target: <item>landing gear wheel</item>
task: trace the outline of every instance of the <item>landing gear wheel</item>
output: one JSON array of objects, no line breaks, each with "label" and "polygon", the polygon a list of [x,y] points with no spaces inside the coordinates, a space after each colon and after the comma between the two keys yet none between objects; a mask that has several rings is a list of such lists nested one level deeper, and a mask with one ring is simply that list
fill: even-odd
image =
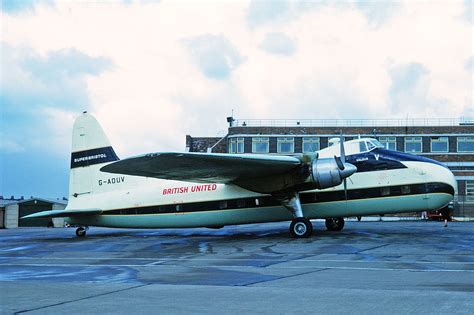
[{"label": "landing gear wheel", "polygon": [[303,217],[293,219],[290,225],[290,234],[295,238],[305,238],[309,237],[312,233],[313,229],[312,223],[307,219]]},{"label": "landing gear wheel", "polygon": [[343,229],[344,225],[344,218],[340,217],[336,218],[327,218],[325,222],[326,227],[328,231],[340,231]]},{"label": "landing gear wheel", "polygon": [[82,227],[80,227],[76,229],[76,236],[79,237],[85,237],[86,235],[86,230],[87,232],[86,228]]}]

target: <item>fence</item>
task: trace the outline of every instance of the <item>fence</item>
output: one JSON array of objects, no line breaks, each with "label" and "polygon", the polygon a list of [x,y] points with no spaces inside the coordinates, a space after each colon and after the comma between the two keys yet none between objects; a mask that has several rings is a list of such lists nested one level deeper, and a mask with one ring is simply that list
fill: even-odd
[{"label": "fence", "polygon": [[474,218],[474,196],[470,195],[457,195],[455,198],[453,213],[453,216],[458,217],[467,217]]}]

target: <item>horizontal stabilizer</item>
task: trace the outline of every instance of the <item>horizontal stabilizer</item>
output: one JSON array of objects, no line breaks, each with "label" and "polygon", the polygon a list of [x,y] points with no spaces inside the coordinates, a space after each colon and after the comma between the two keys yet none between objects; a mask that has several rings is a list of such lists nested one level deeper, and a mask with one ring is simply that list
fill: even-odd
[{"label": "horizontal stabilizer", "polygon": [[41,218],[47,218],[64,217],[87,216],[93,215],[97,215],[102,213],[102,209],[91,209],[69,210],[52,210],[35,213],[23,217],[20,219]]},{"label": "horizontal stabilizer", "polygon": [[188,153],[155,153],[129,158],[111,163],[101,168],[101,171],[120,174],[159,178],[163,179],[187,181],[205,183],[232,183],[241,180],[248,180],[273,175],[284,174],[298,167],[302,164],[301,160],[296,157],[249,154]]}]

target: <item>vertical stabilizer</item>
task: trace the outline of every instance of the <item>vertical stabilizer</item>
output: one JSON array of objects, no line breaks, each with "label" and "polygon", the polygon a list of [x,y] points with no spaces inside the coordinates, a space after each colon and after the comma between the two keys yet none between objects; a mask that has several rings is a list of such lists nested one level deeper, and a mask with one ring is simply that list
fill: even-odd
[{"label": "vertical stabilizer", "polygon": [[93,193],[93,181],[98,176],[100,167],[104,164],[118,160],[118,158],[102,128],[96,119],[91,115],[85,112],[77,118],[73,126],[70,180],[69,193],[70,197],[76,197],[83,194],[89,194]]}]

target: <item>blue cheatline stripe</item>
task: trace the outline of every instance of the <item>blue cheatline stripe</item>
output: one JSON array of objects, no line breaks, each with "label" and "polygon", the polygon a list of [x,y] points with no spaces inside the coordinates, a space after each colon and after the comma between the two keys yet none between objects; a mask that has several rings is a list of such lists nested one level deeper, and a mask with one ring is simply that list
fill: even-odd
[{"label": "blue cheatline stripe", "polygon": [[[226,210],[278,206],[282,204],[271,196],[258,197],[224,200],[190,203],[159,205],[155,206],[132,208],[119,209],[104,211],[103,215],[144,215],[148,214],[181,213]],[[409,196],[431,193],[446,193],[454,196],[454,189],[450,185],[442,183],[429,183],[427,184],[421,184],[381,187],[353,190],[348,190],[348,200],[359,200],[386,197]],[[320,203],[338,201],[345,201],[345,196],[344,191],[333,191],[329,192],[309,192],[300,194],[300,199],[302,204]]]},{"label": "blue cheatline stripe", "polygon": [[71,163],[70,167],[73,168],[82,167],[109,162],[115,161],[119,160],[119,159],[111,146],[105,147],[88,150],[76,152],[71,153]]}]

